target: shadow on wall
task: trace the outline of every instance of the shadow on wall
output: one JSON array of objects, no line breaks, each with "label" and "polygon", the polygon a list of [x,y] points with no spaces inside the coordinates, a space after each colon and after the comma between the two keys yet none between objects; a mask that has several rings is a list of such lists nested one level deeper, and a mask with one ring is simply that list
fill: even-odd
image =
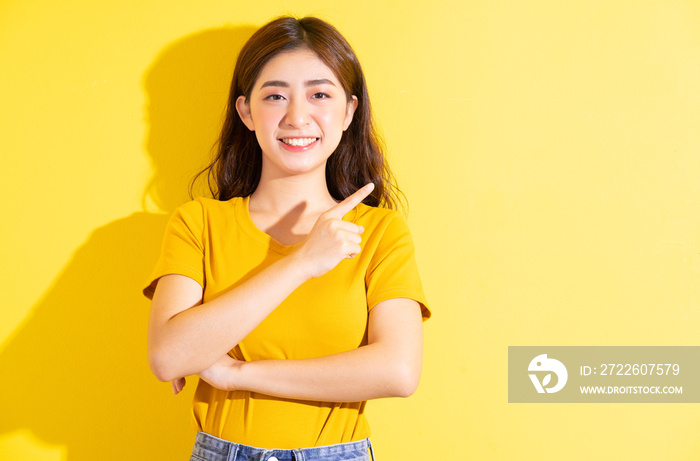
[{"label": "shadow on wall", "polygon": [[[169,384],[158,382],[149,371],[146,358],[146,329],[149,303],[139,292],[157,258],[165,225],[171,211],[187,199],[188,180],[207,162],[220,126],[235,59],[242,46],[256,28],[250,26],[209,30],[188,36],[168,46],[145,73],[144,85],[148,98],[147,112],[149,127],[147,146],[154,174],[143,196],[168,214],[141,212],[118,220],[96,230],[78,250],[51,287],[0,353],[0,382],[4,383],[0,397],[0,435],[28,429],[46,444],[66,446],[68,461],[143,459],[156,460],[186,459],[191,449],[195,434],[189,423],[189,398],[172,395]],[[187,384],[191,393],[194,383]]]}]

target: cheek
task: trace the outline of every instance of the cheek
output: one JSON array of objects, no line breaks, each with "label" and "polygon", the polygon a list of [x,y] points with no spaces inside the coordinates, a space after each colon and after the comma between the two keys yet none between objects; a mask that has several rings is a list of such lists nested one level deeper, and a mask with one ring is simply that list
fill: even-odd
[{"label": "cheek", "polygon": [[277,128],[284,112],[273,108],[264,108],[266,109],[257,108],[257,110],[252,111],[252,117],[255,124],[256,131],[261,131],[268,132]]},{"label": "cheek", "polygon": [[344,105],[344,107],[334,108],[334,110],[325,112],[319,115],[317,119],[319,124],[322,124],[323,127],[328,130],[339,130],[342,132],[343,127],[346,117],[346,113]]}]

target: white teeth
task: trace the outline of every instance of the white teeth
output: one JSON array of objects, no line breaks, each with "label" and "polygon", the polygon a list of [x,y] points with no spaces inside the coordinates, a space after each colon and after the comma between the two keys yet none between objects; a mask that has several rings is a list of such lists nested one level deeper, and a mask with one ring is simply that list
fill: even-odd
[{"label": "white teeth", "polygon": [[306,146],[316,141],[319,138],[282,138],[281,141],[286,144],[292,146]]}]

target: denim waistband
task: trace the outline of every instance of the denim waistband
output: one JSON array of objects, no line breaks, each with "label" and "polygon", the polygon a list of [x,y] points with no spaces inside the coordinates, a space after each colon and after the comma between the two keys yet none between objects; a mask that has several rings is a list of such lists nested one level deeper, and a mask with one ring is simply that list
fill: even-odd
[{"label": "denim waistband", "polygon": [[354,442],[307,448],[291,449],[266,449],[249,446],[227,441],[203,432],[198,432],[192,454],[191,461],[198,461],[202,460],[209,461],[366,461],[370,459],[374,460],[373,450],[369,439],[365,439]]}]

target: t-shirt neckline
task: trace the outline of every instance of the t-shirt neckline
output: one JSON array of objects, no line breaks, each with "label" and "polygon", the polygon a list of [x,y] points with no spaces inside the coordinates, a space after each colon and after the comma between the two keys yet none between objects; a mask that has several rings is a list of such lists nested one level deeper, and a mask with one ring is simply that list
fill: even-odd
[{"label": "t-shirt neckline", "polygon": [[249,209],[249,200],[250,196],[242,197],[236,210],[240,222],[244,230],[253,238],[279,254],[286,255],[290,253],[300,245],[300,243],[292,245],[286,245],[278,241],[257,227],[250,216]]}]

